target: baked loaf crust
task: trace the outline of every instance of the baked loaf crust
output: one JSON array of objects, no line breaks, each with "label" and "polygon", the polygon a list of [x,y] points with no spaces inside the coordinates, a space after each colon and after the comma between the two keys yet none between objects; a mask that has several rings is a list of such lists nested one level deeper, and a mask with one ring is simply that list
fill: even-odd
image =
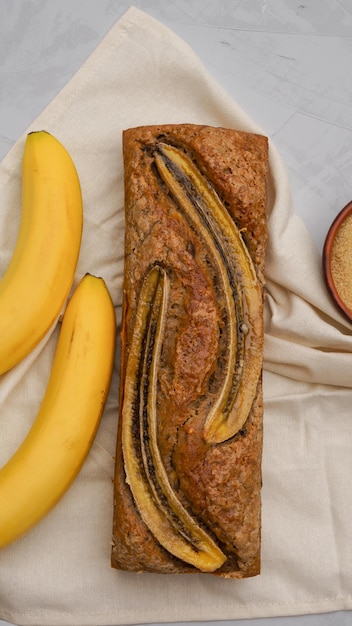
[{"label": "baked loaf crust", "polygon": [[262,385],[264,256],[267,238],[266,213],[268,165],[268,141],[264,136],[223,128],[184,124],[141,127],[126,130],[123,135],[125,178],[125,256],[124,301],[121,340],[120,406],[115,470],[112,566],[121,570],[164,573],[212,573],[222,577],[244,578],[260,573],[262,452],[263,416]]}]

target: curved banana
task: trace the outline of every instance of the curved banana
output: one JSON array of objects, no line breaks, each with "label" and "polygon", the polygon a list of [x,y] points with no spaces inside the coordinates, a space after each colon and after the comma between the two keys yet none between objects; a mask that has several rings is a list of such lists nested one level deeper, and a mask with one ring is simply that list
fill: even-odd
[{"label": "curved banana", "polygon": [[0,548],[11,543],[39,522],[54,506],[67,490],[77,475],[91,447],[104,409],[113,370],[116,336],[115,312],[111,298],[103,279],[88,274],[81,279],[68,303],[63,319],[53,365],[46,392],[37,416],[28,434],[18,449],[0,471]]},{"label": "curved banana", "polygon": [[142,519],[162,546],[175,556],[205,572],[213,572],[223,564],[226,558],[217,544],[208,533],[184,507],[170,483],[159,451],[157,439],[157,409],[156,404],[157,372],[161,348],[169,288],[169,282],[166,271],[156,264],[149,270],[144,279],[137,308],[134,329],[126,371],[124,418],[122,422],[122,442],[126,479]]},{"label": "curved banana", "polygon": [[249,414],[256,393],[262,370],[262,356],[260,346],[263,331],[262,310],[262,295],[255,268],[240,231],[214,189],[188,156],[180,149],[167,144],[160,143],[155,158],[156,167],[161,177],[193,226],[201,235],[218,268],[221,286],[226,302],[229,338],[228,345],[227,367],[222,387],[218,396],[206,419],[204,426],[204,438],[210,444],[221,443],[233,437],[243,426]]},{"label": "curved banana", "polygon": [[0,283],[0,374],[4,373],[20,362],[39,342],[58,317],[72,286],[80,249],[83,217],[80,183],[73,161],[64,146],[52,135],[44,131],[38,131],[27,134],[22,163],[22,214],[18,237],[13,255],[8,267]]}]

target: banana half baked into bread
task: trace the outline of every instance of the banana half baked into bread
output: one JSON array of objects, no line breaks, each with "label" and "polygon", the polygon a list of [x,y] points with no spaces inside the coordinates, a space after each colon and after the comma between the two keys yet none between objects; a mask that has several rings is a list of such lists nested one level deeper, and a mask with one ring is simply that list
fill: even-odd
[{"label": "banana half baked into bread", "polygon": [[212,573],[223,577],[243,578],[258,574],[260,570],[261,516],[263,302],[264,255],[267,237],[266,220],[266,198],[268,167],[268,141],[264,136],[221,128],[187,124],[143,127],[126,130],[123,137],[125,176],[125,269],[122,333],[121,389],[115,479],[112,567],[123,570],[168,573]]}]

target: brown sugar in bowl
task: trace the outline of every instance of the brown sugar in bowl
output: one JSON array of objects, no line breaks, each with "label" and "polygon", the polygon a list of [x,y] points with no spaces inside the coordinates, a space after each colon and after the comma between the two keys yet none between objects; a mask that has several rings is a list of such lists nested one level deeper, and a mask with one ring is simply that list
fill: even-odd
[{"label": "brown sugar in bowl", "polygon": [[326,284],[331,295],[335,302],[349,320],[352,321],[352,201],[350,201],[338,214],[331,225],[326,237],[323,249],[323,268]]}]

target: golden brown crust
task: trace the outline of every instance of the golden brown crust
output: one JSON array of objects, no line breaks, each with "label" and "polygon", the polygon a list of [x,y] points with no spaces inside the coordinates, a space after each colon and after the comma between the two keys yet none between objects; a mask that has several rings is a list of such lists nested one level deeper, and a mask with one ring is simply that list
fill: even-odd
[{"label": "golden brown crust", "polygon": [[[133,128],[124,132],[125,196],[125,259],[124,310],[122,326],[121,393],[116,462],[112,566],[119,569],[171,573],[193,573],[200,570],[171,553],[157,541],[139,512],[126,479],[122,448],[122,412],[125,401],[123,390],[126,379],[126,364],[131,344],[142,281],[151,266],[157,262],[170,276],[170,289],[163,345],[158,368],[157,423],[157,442],[162,461],[178,499],[221,548],[227,561],[213,573],[220,576],[242,578],[259,574],[260,566],[262,421],[263,415],[261,375],[259,376],[254,399],[248,418],[239,432],[221,444],[209,444],[204,437],[204,425],[213,390],[218,390],[224,362],[219,354],[219,346],[226,338],[223,310],[223,295],[216,287],[214,268],[199,233],[188,221],[156,172],[154,154],[156,143],[164,142],[186,151],[201,173],[214,188],[242,234],[255,268],[261,291],[264,283],[264,256],[267,237],[266,220],[266,195],[268,160],[266,137],[228,129],[184,124]],[[257,318],[257,350],[262,352],[263,342],[262,319]]]}]

